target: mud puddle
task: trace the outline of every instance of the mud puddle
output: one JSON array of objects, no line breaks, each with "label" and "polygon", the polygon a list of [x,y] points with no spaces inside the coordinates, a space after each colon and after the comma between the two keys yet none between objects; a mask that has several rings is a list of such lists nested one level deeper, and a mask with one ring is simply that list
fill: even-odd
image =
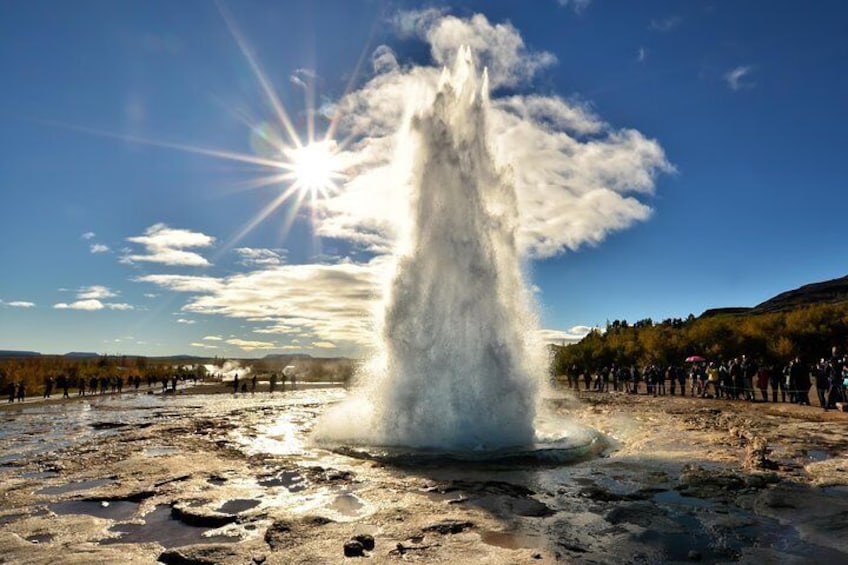
[{"label": "mud puddle", "polygon": [[69,514],[80,514],[93,516],[118,521],[128,520],[134,516],[138,510],[139,504],[134,502],[124,501],[102,501],[80,500],[73,500],[55,503],[48,505],[48,508],[55,513],[60,515]]},{"label": "mud puddle", "polygon": [[185,524],[173,518],[170,505],[159,505],[153,511],[143,516],[144,524],[138,524],[126,523],[113,526],[110,531],[120,535],[119,537],[103,539],[98,543],[106,545],[117,544],[155,542],[167,549],[177,547],[202,543],[232,543],[240,541],[240,538],[220,535],[204,535],[210,529]]},{"label": "mud puddle", "polygon": [[220,506],[216,511],[227,514],[238,514],[254,508],[260,505],[261,501],[253,499],[234,499],[228,501]]}]

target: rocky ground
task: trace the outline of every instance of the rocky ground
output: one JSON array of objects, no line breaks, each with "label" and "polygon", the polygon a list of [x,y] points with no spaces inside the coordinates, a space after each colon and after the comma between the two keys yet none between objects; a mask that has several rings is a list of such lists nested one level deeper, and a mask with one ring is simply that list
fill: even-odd
[{"label": "rocky ground", "polygon": [[[609,446],[602,456],[567,464],[465,463],[431,460],[385,460],[327,451],[308,444],[308,433],[327,404],[344,396],[342,391],[299,391],[234,399],[209,388],[165,397],[130,396],[91,402],[74,400],[37,409],[7,406],[0,409],[3,431],[0,444],[0,563],[338,563],[342,562],[501,563],[577,562],[581,563],[736,562],[779,563],[848,561],[848,415],[793,405],[590,393],[549,402],[561,422],[577,421],[602,432]],[[15,435],[28,435],[26,452],[17,455]]]}]

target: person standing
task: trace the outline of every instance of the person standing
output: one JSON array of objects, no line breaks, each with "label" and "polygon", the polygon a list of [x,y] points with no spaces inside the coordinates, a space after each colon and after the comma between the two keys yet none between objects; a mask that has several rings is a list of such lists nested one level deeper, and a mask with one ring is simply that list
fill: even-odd
[{"label": "person standing", "polygon": [[14,382],[10,381],[7,386],[7,390],[9,402],[12,403],[15,401],[16,395],[16,385]]},{"label": "person standing", "polygon": [[806,365],[801,361],[800,357],[796,357],[790,369],[790,381],[795,391],[795,402],[804,405],[810,405],[809,397],[810,381],[810,372]]},{"label": "person standing", "polygon": [[772,370],[771,366],[764,365],[759,368],[757,375],[757,387],[760,391],[763,402],[768,402],[768,388],[771,378]]},{"label": "person standing", "polygon": [[20,381],[17,385],[17,399],[20,403],[25,401],[26,393],[26,388],[24,383]]},{"label": "person standing", "polygon": [[732,381],[729,369],[726,362],[721,361],[719,365],[719,382],[720,396],[726,399],[730,398],[732,388]]},{"label": "person standing", "polygon": [[782,384],[782,374],[776,367],[772,367],[772,371],[770,372],[769,383],[771,387],[772,393],[772,402],[777,403],[778,401],[778,389],[780,388],[783,392],[785,402],[785,388]]},{"label": "person standing", "polygon": [[233,390],[234,394],[237,394],[239,389],[239,377],[238,373],[235,373],[233,383]]},{"label": "person standing", "polygon": [[737,399],[744,389],[744,378],[741,364],[738,358],[734,358],[731,362],[729,367],[731,386],[730,395],[732,399]]},{"label": "person standing", "polygon": [[702,397],[708,397],[709,389],[712,386],[715,399],[719,397],[719,369],[714,362],[710,361],[706,371],[707,377],[702,394]]},{"label": "person standing", "polygon": [[829,380],[828,403],[828,408],[836,408],[836,402],[845,402],[844,388],[845,382],[845,378],[848,374],[848,365],[845,364],[845,359],[839,357],[837,347],[832,347],[832,355],[828,365],[829,371]]},{"label": "person standing", "polygon": [[817,395],[821,406],[826,412],[828,409],[828,404],[826,396],[829,388],[830,388],[830,373],[828,364],[825,359],[822,358],[818,364],[813,368],[813,373]]},{"label": "person standing", "polygon": [[277,374],[275,373],[271,373],[269,381],[269,391],[273,394],[275,390],[277,382]]}]

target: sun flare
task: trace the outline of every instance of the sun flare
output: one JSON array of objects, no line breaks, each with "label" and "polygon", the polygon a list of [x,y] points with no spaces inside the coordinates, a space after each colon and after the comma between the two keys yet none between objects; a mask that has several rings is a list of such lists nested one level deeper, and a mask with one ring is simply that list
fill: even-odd
[{"label": "sun flare", "polygon": [[336,183],[341,177],[335,144],[331,139],[324,141],[315,141],[304,146],[284,150],[291,169],[289,176],[300,191],[308,193],[312,196],[320,195],[325,197],[336,189]]}]

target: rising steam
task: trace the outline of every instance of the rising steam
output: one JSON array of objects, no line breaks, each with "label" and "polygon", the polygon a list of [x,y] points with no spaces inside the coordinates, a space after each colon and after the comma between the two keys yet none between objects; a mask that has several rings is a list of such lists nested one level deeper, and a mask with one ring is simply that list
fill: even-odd
[{"label": "rising steam", "polygon": [[395,254],[395,271],[386,298],[382,329],[383,353],[364,377],[365,391],[328,413],[317,430],[319,439],[376,445],[469,450],[533,444],[537,381],[543,367],[534,341],[536,326],[516,247],[518,215],[516,193],[506,174],[496,169],[486,141],[486,117],[489,103],[487,73],[477,76],[469,47],[460,48],[452,73],[446,69],[432,105],[412,118],[409,127],[412,159],[409,230]]}]

